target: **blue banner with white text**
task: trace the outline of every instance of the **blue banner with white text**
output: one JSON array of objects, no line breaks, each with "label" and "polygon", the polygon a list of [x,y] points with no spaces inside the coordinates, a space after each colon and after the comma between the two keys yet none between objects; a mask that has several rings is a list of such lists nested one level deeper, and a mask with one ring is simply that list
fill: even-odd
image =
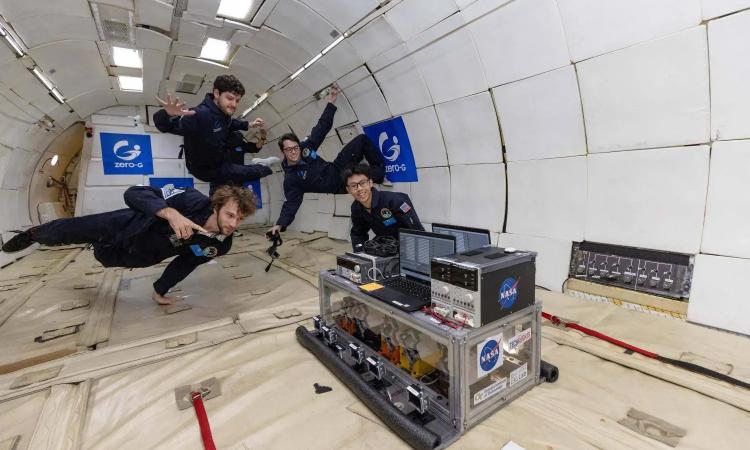
[{"label": "blue banner with white text", "polygon": [[386,178],[392,182],[414,182],[418,181],[416,166],[411,146],[406,128],[401,117],[396,117],[385,121],[363,127],[364,133],[377,145],[385,160],[385,166]]},{"label": "blue banner with white text", "polygon": [[140,174],[145,175],[153,173],[153,163],[150,135],[132,134],[106,133],[100,133],[100,139],[104,174],[122,175],[123,174]]}]

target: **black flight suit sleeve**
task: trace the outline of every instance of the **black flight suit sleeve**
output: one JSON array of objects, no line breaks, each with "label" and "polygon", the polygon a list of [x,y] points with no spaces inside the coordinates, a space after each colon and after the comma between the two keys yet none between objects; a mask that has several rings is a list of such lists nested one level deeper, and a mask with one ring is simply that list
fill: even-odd
[{"label": "black flight suit sleeve", "polygon": [[235,119],[233,118],[231,121],[229,128],[230,132],[233,131],[247,131],[249,128],[249,124],[247,121]]},{"label": "black flight suit sleeve", "polygon": [[169,116],[163,108],[153,114],[154,124],[158,130],[164,133],[169,133],[184,136],[194,135],[199,133],[201,127],[199,125],[201,121],[201,112],[197,110],[196,114],[183,116]]},{"label": "black flight suit sleeve", "polygon": [[284,191],[285,199],[278,219],[276,224],[282,226],[281,230],[285,231],[288,226],[292,223],[303,201],[304,193],[304,189],[289,177],[285,177],[284,184]]},{"label": "black flight suit sleeve", "polygon": [[155,290],[159,295],[164,296],[171,288],[184,279],[197,267],[202,264],[208,262],[213,258],[202,256],[200,257],[195,255],[181,254],[168,264],[161,276],[153,285]]},{"label": "black flight suit sleeve", "polygon": [[332,127],[334,116],[337,109],[336,106],[329,102],[326,106],[317,123],[313,128],[310,134],[300,145],[301,148],[311,148],[317,151]]},{"label": "black flight suit sleeve", "polygon": [[[403,228],[415,230],[424,231],[424,228],[408,195],[400,192],[400,198],[397,204],[393,205],[399,225],[399,228]],[[403,211],[407,209],[407,213]]]},{"label": "black flight suit sleeve", "polygon": [[356,245],[363,244],[369,239],[370,224],[362,218],[362,214],[356,212],[357,203],[356,201],[352,204],[351,212],[352,227],[350,233],[351,242],[353,250],[358,250]]},{"label": "black flight suit sleeve", "polygon": [[196,210],[196,208],[202,207],[207,199],[203,194],[196,190],[191,188],[170,190],[148,186],[133,186],[126,190],[124,194],[124,201],[129,208],[142,212],[150,216],[156,216],[157,212],[166,207],[171,207],[177,210],[183,215],[187,215]]}]

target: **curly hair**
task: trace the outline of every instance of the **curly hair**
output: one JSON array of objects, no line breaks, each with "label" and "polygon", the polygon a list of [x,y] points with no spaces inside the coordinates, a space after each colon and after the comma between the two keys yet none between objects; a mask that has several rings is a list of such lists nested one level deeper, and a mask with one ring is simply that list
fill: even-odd
[{"label": "curly hair", "polygon": [[211,208],[217,211],[231,200],[235,200],[238,205],[239,213],[244,217],[248,217],[256,212],[256,199],[254,194],[251,190],[240,186],[225,185],[218,188],[211,197]]},{"label": "curly hair", "polygon": [[222,75],[216,77],[213,84],[213,89],[219,90],[219,94],[225,92],[230,92],[240,96],[245,96],[245,89],[243,85],[238,78],[230,74]]}]

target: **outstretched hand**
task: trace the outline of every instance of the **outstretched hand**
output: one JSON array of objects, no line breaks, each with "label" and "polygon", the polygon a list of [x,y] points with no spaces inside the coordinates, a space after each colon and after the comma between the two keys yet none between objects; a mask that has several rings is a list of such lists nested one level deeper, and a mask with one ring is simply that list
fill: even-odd
[{"label": "outstretched hand", "polygon": [[155,97],[156,99],[167,113],[170,116],[189,116],[195,114],[195,111],[185,108],[185,103],[180,101],[178,97],[172,98],[171,94],[167,92],[166,99],[167,100],[163,100],[158,97]]},{"label": "outstretched hand", "polygon": [[265,121],[261,118],[257,118],[248,124],[250,128],[255,128],[264,127],[265,123]]},{"label": "outstretched hand", "polygon": [[332,84],[329,90],[328,98],[328,102],[333,103],[335,102],[337,97],[340,92],[340,88],[335,84]]}]

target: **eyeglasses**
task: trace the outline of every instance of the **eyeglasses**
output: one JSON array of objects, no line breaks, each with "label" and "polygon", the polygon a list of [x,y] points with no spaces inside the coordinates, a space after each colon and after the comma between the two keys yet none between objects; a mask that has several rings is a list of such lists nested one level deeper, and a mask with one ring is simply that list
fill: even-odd
[{"label": "eyeglasses", "polygon": [[368,178],[357,183],[353,183],[347,184],[348,189],[353,191],[359,189],[364,189],[368,187],[370,181]]},{"label": "eyeglasses", "polygon": [[300,149],[299,145],[294,145],[296,146],[282,148],[284,152],[291,152],[300,151]]}]

